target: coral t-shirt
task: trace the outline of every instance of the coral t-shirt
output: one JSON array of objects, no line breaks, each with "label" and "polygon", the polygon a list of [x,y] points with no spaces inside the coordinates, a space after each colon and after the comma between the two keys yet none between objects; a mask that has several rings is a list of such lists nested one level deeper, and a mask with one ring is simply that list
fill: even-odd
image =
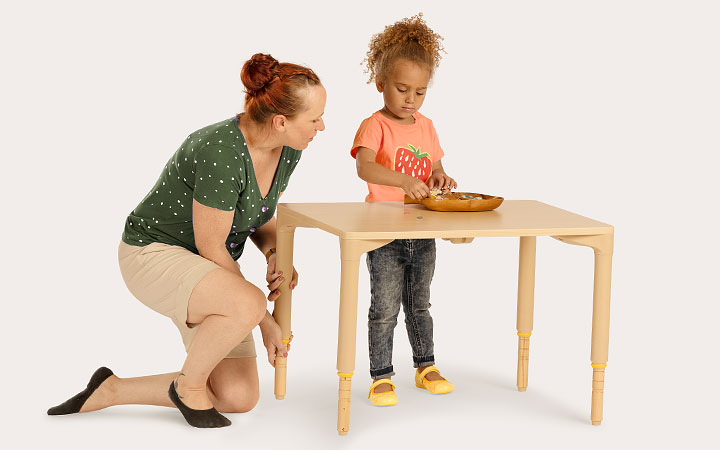
[{"label": "coral t-shirt", "polygon": [[[410,175],[423,181],[427,180],[432,172],[432,163],[441,159],[445,155],[439,144],[438,137],[431,120],[416,111],[413,115],[416,123],[405,125],[396,123],[378,111],[362,122],[356,134],[351,151],[351,156],[355,159],[358,147],[366,147],[376,152],[375,162],[392,170]],[[404,191],[400,188],[389,186],[368,183],[369,194],[365,198],[365,202],[404,201]]]}]

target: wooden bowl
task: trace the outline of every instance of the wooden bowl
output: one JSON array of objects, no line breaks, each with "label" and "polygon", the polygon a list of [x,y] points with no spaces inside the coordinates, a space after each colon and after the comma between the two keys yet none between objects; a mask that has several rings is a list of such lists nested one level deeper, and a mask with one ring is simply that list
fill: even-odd
[{"label": "wooden bowl", "polygon": [[[430,210],[439,211],[487,211],[495,209],[502,203],[504,199],[500,197],[483,194],[464,192],[453,192],[453,193],[441,195],[444,199],[432,198],[424,198],[420,200],[413,199],[406,195],[404,199],[404,204],[420,204]],[[461,198],[465,195],[475,197],[474,199]],[[482,197],[482,199],[477,199],[477,197]]]}]

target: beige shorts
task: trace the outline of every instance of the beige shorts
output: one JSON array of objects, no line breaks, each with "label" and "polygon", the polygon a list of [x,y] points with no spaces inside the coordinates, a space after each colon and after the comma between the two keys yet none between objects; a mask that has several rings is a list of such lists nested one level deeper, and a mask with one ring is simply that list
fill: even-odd
[{"label": "beige shorts", "polygon": [[[132,294],[142,303],[159,313],[170,318],[179,330],[186,349],[190,346],[197,329],[187,325],[187,311],[189,299],[194,288],[206,274],[220,267],[215,263],[179,246],[156,243],[152,243],[142,247],[130,245],[121,241],[118,250],[118,256],[121,273],[126,285]],[[251,333],[225,357],[230,358],[256,357],[254,341]]]}]

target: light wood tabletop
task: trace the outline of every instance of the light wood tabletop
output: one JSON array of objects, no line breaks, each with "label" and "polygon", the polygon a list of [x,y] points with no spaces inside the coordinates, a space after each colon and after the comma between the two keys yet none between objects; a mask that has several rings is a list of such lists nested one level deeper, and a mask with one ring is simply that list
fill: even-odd
[{"label": "light wood tabletop", "polygon": [[612,226],[537,201],[527,200],[506,200],[498,209],[490,211],[470,212],[448,212],[430,211],[419,205],[404,205],[398,202],[358,203],[305,203],[279,204],[284,213],[302,220],[303,224],[296,226],[318,228],[345,239],[418,238],[429,238],[497,236],[530,236],[566,234],[585,235],[612,233]]},{"label": "light wood tabletop", "polygon": [[[591,350],[592,382],[591,421],[595,426],[601,423],[605,373],[609,339],[609,308],[614,227],[534,200],[506,200],[496,210],[477,212],[446,212],[430,211],[419,205],[407,205],[397,202],[365,203],[282,203],[277,206],[277,270],[292,273],[294,232],[297,227],[321,229],[339,237],[341,251],[341,285],[340,292],[337,367],[339,377],[338,432],[343,436],[349,429],[350,395],[351,380],[355,367],[357,319],[357,290],[359,262],[362,254],[380,247],[397,238],[444,238],[456,243],[468,243],[478,237],[519,237],[518,305],[517,310],[518,357],[517,387],[519,391],[526,391],[528,375],[529,341],[533,324],[536,236],[550,236],[563,242],[593,248],[595,256]],[[280,296],[275,302],[274,316],[282,330],[284,342],[290,342],[291,292],[285,283],[279,288]],[[278,354],[275,372],[275,396],[282,400],[286,393],[287,359]]]}]

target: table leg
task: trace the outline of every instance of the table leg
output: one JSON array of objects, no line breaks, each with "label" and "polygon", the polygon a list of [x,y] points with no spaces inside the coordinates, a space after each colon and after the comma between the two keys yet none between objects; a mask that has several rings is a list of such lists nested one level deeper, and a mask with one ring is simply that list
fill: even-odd
[{"label": "table leg", "polygon": [[610,299],[612,253],[605,253],[595,250],[595,266],[593,300],[592,337],[591,352],[591,358],[593,370],[592,395],[591,420],[593,425],[600,425],[603,413],[603,401],[605,369],[608,358],[609,334]]},{"label": "table leg", "polygon": [[339,435],[346,435],[349,430],[351,389],[351,379],[354,370],[356,349],[358,286],[359,260],[362,254],[386,244],[391,240],[352,240],[340,238],[341,254],[341,273],[337,365],[339,380],[338,414],[337,427]]},{"label": "table leg", "polygon": [[[289,288],[290,279],[293,272],[293,248],[295,227],[277,226],[276,257],[276,269],[283,272],[287,281],[282,284],[279,289],[280,295],[274,303],[273,317],[280,327],[282,335],[283,343],[289,343],[291,334],[291,304],[292,292]],[[275,366],[275,385],[274,392],[276,399],[280,400],[284,399],[286,392],[287,360],[279,351],[276,355]]]},{"label": "table leg", "polygon": [[534,294],[535,280],[536,236],[520,236],[518,283],[517,318],[518,352],[517,379],[517,389],[522,392],[526,390],[528,382],[529,342],[533,326]]},{"label": "table leg", "polygon": [[591,411],[591,421],[593,425],[600,425],[602,421],[603,407],[604,382],[605,370],[608,358],[609,328],[611,281],[613,242],[613,233],[604,235],[578,236],[558,236],[557,239],[571,244],[588,246],[594,249],[595,258],[594,277],[591,358],[591,364],[593,371]]}]

